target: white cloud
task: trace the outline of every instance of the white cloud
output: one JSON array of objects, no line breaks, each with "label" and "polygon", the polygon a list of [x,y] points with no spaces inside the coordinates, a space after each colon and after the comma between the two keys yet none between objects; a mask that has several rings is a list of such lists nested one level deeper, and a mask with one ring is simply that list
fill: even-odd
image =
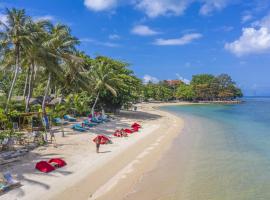
[{"label": "white cloud", "polygon": [[84,38],[80,40],[80,42],[85,43],[91,43],[98,46],[114,47],[119,47],[120,45],[115,43],[109,42],[103,42],[90,38]]},{"label": "white cloud", "polygon": [[146,84],[150,82],[154,83],[158,83],[159,82],[159,78],[158,80],[157,78],[146,74],[147,75],[144,75],[143,79],[143,83]]},{"label": "white cloud", "polygon": [[186,84],[190,84],[190,80],[185,78],[181,76],[177,73],[176,74],[177,78],[182,81]]},{"label": "white cloud", "polygon": [[243,28],[242,30],[242,34],[239,39],[236,40],[230,43],[226,43],[225,45],[225,49],[226,49],[238,56],[241,56],[249,54],[254,54],[263,53],[269,51],[270,51],[270,15],[265,17],[260,21],[255,22],[252,27]]},{"label": "white cloud", "polygon": [[164,46],[169,45],[184,45],[190,43],[194,40],[198,39],[202,37],[202,35],[198,33],[189,33],[191,34],[187,34],[179,38],[171,39],[158,39],[153,43],[156,45]]},{"label": "white cloud", "polygon": [[266,16],[259,21],[254,22],[253,25],[259,27],[265,27],[269,29],[270,29],[270,14]]},{"label": "white cloud", "polygon": [[7,20],[7,15],[0,14],[0,21],[5,24],[6,24],[8,19]]},{"label": "white cloud", "polygon": [[160,16],[164,16],[171,15],[178,16],[184,13],[187,8],[194,3],[201,3],[200,14],[207,15],[216,10],[220,10],[224,8],[231,3],[236,1],[234,0],[132,0],[128,1],[120,0],[84,0],[84,5],[89,9],[95,11],[107,11],[113,9],[117,7],[121,4],[128,4],[133,6],[137,9],[145,13],[148,17],[153,18]]},{"label": "white cloud", "polygon": [[180,0],[182,1],[176,0],[141,0],[137,1],[136,7],[146,13],[148,16],[153,18],[158,16],[165,15],[178,15],[183,14],[183,13],[188,6],[193,0]]},{"label": "white cloud", "polygon": [[230,3],[233,1],[227,0],[203,0],[203,4],[201,8],[200,9],[200,14],[204,15],[208,15],[214,11],[216,10],[220,10],[224,8]]},{"label": "white cloud", "polygon": [[7,16],[7,15],[0,14],[0,22],[2,22],[0,24],[0,31],[3,31],[5,28],[3,24],[1,24],[2,23],[4,23],[6,26],[7,24],[7,19],[8,21]]},{"label": "white cloud", "polygon": [[243,28],[241,37],[237,40],[231,43],[227,43],[225,44],[225,48],[238,56],[241,56],[246,54],[257,53],[261,53],[270,50],[270,31],[267,27],[262,27],[258,29],[254,28]]},{"label": "white cloud", "polygon": [[143,36],[147,36],[156,35],[160,33],[158,32],[153,30],[147,26],[145,25],[136,25],[136,27],[135,25],[131,31],[134,34]]},{"label": "white cloud", "polygon": [[109,39],[113,40],[117,40],[120,39],[120,36],[116,34],[111,34],[110,36],[109,34]]},{"label": "white cloud", "polygon": [[84,4],[88,9],[96,11],[102,11],[111,9],[117,6],[118,0],[84,0]]},{"label": "white cloud", "polygon": [[40,21],[44,20],[53,21],[55,20],[55,17],[50,15],[46,15],[42,16],[36,16],[34,17],[34,21]]},{"label": "white cloud", "polygon": [[250,14],[245,14],[247,15],[243,15],[241,20],[243,24],[244,23],[245,23],[253,19],[253,16]]}]

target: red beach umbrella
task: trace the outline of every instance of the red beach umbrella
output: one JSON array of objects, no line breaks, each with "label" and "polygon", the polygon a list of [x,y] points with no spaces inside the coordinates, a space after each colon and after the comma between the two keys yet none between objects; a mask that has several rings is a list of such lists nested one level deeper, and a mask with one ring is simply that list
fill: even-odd
[{"label": "red beach umbrella", "polygon": [[111,144],[112,142],[109,138],[103,135],[99,135],[93,139],[93,142],[98,143],[103,145],[106,144]]}]

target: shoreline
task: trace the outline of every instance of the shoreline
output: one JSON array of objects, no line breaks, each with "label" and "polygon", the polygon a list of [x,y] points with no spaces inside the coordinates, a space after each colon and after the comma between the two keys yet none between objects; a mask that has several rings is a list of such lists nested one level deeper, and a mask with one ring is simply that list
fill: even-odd
[{"label": "shoreline", "polygon": [[[134,187],[143,177],[147,173],[156,167],[157,164],[171,147],[174,138],[181,134],[184,124],[183,120],[179,117],[171,113],[158,109],[162,106],[176,105],[178,104],[172,103],[150,105],[151,109],[155,110],[157,112],[162,113],[167,119],[167,123],[164,119],[165,126],[161,127],[160,133],[156,137],[146,149],[135,158],[129,165],[135,165],[133,171],[130,173],[128,172],[129,166],[126,167],[121,174],[124,175],[120,179],[117,185],[114,186],[115,189],[117,188],[117,190],[114,190],[113,189],[97,198],[103,200],[110,199],[111,196],[113,196],[117,199],[128,199],[129,194],[134,192]],[[106,183],[108,187],[112,181],[117,180],[118,176],[114,176],[110,181]],[[184,105],[183,103],[179,103],[178,105]],[[93,198],[88,198],[90,200]],[[149,107],[149,105],[145,107]],[[125,177],[128,176],[128,178]]]},{"label": "shoreline", "polygon": [[[25,160],[10,168],[11,173],[16,174],[16,178],[23,183],[23,187],[10,191],[4,195],[0,196],[0,200],[11,199],[38,199],[42,200],[49,199],[54,200],[67,199],[107,199],[113,195],[117,199],[123,199],[128,191],[132,192],[132,187],[144,173],[154,167],[157,162],[170,146],[173,140],[181,131],[183,127],[183,123],[182,119],[170,113],[158,109],[158,107],[168,105],[183,105],[188,103],[179,102],[177,103],[150,103],[138,105],[138,112],[122,112],[121,116],[114,122],[111,122],[93,130],[94,134],[84,134],[70,133],[64,138],[58,137],[59,147],[55,148],[51,146],[38,148],[25,157]],[[116,128],[127,127],[133,120],[143,124],[143,129],[139,132],[127,138],[113,138],[113,145],[105,145],[101,147],[102,154],[96,154],[94,148],[94,144],[89,144],[96,133],[107,131],[109,128],[111,134]],[[37,172],[34,168],[34,163],[42,159],[46,159],[53,155],[54,156],[65,158],[68,164],[67,166],[49,174],[44,174]],[[121,187],[117,186],[121,183]]]}]

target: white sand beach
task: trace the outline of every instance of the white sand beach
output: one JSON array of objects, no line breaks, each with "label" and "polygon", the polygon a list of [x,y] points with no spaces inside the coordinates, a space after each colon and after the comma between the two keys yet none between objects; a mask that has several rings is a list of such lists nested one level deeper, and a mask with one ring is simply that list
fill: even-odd
[{"label": "white sand beach", "polygon": [[[37,199],[41,200],[50,199],[56,200],[61,199],[113,199],[124,199],[127,194],[132,192],[132,188],[144,173],[153,168],[160,157],[169,147],[174,137],[179,134],[183,126],[183,121],[172,114],[156,109],[155,107],[169,104],[139,104],[137,112],[128,111],[124,111],[111,122],[105,123],[93,128],[87,133],[81,133],[73,132],[70,128],[65,127],[66,137],[61,137],[60,131],[56,136],[57,146],[51,144],[45,147],[40,147],[30,152],[19,161],[1,168],[0,172],[9,171],[22,183],[22,187],[13,190],[1,196],[0,200],[13,200],[17,199],[28,200],[33,200]],[[130,127],[133,122],[138,122],[144,127],[137,133],[135,133],[126,138],[117,138],[112,136],[113,144],[101,146],[101,153],[97,154],[95,151],[95,145],[91,140],[99,133],[111,135],[116,129]],[[48,160],[56,157],[62,158],[67,162],[67,166],[46,174],[40,172],[35,169],[35,163],[41,160]]]}]

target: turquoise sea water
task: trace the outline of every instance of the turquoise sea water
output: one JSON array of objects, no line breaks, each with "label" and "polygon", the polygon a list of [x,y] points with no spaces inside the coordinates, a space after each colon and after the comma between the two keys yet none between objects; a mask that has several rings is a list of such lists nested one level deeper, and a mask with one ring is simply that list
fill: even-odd
[{"label": "turquoise sea water", "polygon": [[161,108],[181,116],[185,122],[184,132],[175,139],[171,148],[162,159],[154,170],[145,175],[140,184],[136,189],[137,193],[147,194],[150,199],[202,200],[270,200],[270,98],[248,98],[245,103],[238,105],[202,105],[172,106]]}]

